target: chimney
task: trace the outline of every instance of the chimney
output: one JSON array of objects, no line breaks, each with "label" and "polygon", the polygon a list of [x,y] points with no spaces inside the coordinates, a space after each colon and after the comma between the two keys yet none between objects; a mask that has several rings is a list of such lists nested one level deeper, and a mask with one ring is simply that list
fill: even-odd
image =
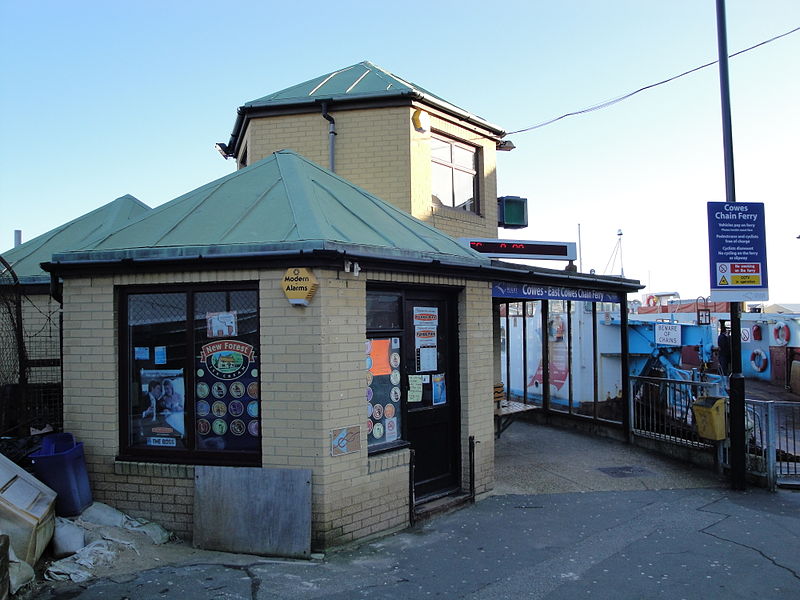
[{"label": "chimney", "polygon": [[15,248],[20,245],[22,244],[22,230],[14,230],[14,246]]}]

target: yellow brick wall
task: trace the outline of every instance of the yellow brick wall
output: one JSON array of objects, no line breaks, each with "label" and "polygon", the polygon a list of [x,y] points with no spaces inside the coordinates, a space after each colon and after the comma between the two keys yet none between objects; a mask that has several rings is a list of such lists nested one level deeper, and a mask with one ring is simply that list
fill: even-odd
[{"label": "yellow brick wall", "polygon": [[[454,237],[497,238],[496,174],[495,141],[475,129],[455,122],[450,117],[419,105],[409,107],[398,107],[337,111],[329,113],[336,119],[335,171],[339,175],[398,208]],[[429,112],[433,131],[480,148],[479,187],[480,215],[446,207],[432,207],[431,199],[430,131],[419,131],[414,128],[412,116],[417,109]],[[324,167],[329,168],[329,123],[319,114],[303,114],[260,118],[251,120],[243,140],[250,164],[280,149],[291,149]]]},{"label": "yellow brick wall", "polygon": [[[461,288],[459,307],[463,474],[464,489],[468,488],[468,437],[476,436],[476,490],[481,495],[493,487],[493,445],[492,374],[491,301],[489,284],[444,277],[363,272],[359,277],[333,270],[315,269],[321,287],[308,307],[289,306],[280,287],[284,270],[252,270],[66,279],[64,286],[64,427],[83,442],[95,500],[106,502],[134,516],[156,521],[185,538],[191,538],[195,470],[190,466],[115,461],[119,436],[117,322],[114,285],[258,281],[261,325],[262,459],[263,467],[308,468],[312,471],[312,532],[314,548],[325,548],[408,525],[409,451],[405,449],[369,457],[367,453],[364,362],[366,280]],[[330,430],[350,426],[361,426],[361,452],[334,457],[330,456]]]},{"label": "yellow brick wall", "polygon": [[[383,109],[336,111],[330,113],[336,121],[335,156],[335,172],[340,176],[406,212],[410,212],[410,188],[408,108],[385,108]],[[324,167],[329,169],[329,123],[318,113],[270,117],[251,120],[247,130],[247,145],[250,165],[278,150],[290,149]]]},{"label": "yellow brick wall", "polygon": [[119,446],[119,425],[117,316],[114,289],[114,285],[155,284],[257,280],[257,271],[240,272],[178,273],[126,275],[65,279],[63,313],[64,430],[71,432],[84,444],[86,462],[94,500],[107,503],[133,516],[155,521],[184,538],[191,539],[194,495],[194,473],[191,467],[145,463],[124,463],[115,461]]}]

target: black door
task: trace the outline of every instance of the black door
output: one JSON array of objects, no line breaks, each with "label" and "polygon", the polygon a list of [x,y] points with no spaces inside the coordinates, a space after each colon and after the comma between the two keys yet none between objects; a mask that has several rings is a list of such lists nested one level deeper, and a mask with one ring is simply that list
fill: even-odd
[{"label": "black door", "polygon": [[437,496],[458,489],[460,481],[460,466],[458,364],[457,336],[455,326],[455,306],[453,300],[443,294],[421,293],[406,293],[404,301],[404,343],[403,360],[406,383],[407,431],[408,440],[415,452],[415,466],[414,475],[415,495],[418,501]]}]

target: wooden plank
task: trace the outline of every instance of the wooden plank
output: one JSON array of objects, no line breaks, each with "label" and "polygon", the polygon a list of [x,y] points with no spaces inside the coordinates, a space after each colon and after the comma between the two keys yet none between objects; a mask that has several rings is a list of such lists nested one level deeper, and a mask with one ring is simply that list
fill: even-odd
[{"label": "wooden plank", "polygon": [[307,469],[282,469],[197,466],[195,471],[194,525],[193,542],[196,547],[212,550],[289,557],[309,557],[311,550],[311,471]]}]

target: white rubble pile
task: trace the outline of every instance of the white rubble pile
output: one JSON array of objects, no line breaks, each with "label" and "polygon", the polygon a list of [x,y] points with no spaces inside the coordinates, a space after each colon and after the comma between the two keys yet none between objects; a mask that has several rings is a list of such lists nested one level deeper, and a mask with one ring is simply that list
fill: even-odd
[{"label": "white rubble pile", "polygon": [[74,520],[57,518],[53,540],[54,555],[58,558],[65,557],[50,564],[44,572],[45,579],[56,581],[70,580],[77,583],[91,579],[93,568],[109,564],[122,552],[131,550],[139,554],[139,548],[144,545],[163,544],[170,540],[170,533],[158,524],[141,519],[135,519],[103,503],[95,502]]}]

